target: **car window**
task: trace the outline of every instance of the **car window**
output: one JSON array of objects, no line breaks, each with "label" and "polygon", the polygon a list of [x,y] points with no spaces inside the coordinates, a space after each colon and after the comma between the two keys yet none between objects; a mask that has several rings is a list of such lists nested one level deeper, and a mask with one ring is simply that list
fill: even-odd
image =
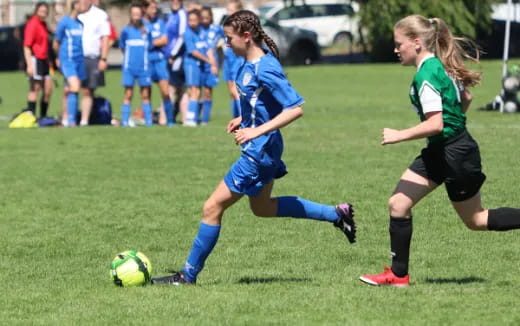
[{"label": "car window", "polygon": [[9,34],[7,30],[4,30],[0,31],[0,42],[4,42],[8,40],[9,36]]},{"label": "car window", "polygon": [[262,6],[258,8],[260,15],[264,15],[273,8],[275,7],[267,5],[266,6]]},{"label": "car window", "polygon": [[346,15],[351,16],[355,13],[353,9],[350,5],[346,4],[331,4],[326,6],[327,7],[327,11],[326,15],[333,16]]},{"label": "car window", "polygon": [[298,9],[298,7],[286,7],[282,9],[273,16],[275,19],[282,20],[292,19],[299,18]]}]

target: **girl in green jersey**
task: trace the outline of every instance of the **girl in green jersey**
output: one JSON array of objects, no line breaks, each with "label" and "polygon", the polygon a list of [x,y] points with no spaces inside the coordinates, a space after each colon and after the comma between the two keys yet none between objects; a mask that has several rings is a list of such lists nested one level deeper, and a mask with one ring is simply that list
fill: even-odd
[{"label": "girl in green jersey", "polygon": [[478,61],[478,51],[475,47],[476,57],[472,57],[461,47],[461,42],[473,43],[453,36],[444,21],[438,18],[428,19],[419,15],[412,15],[400,20],[394,27],[395,52],[404,66],[415,66],[417,70],[410,88],[410,99],[421,121],[418,125],[402,130],[383,128],[382,146],[427,137],[427,145],[420,154],[404,172],[388,202],[390,217],[390,230],[392,262],[391,268],[386,266],[382,274],[360,276],[361,281],[374,285],[408,286],[410,281],[408,272],[409,252],[412,230],[412,208],[424,197],[444,183],[449,197],[454,208],[466,226],[472,230],[484,230],[504,231],[520,228],[520,209],[506,208],[486,209],[482,207],[479,191],[486,177],[481,170],[479,147],[466,129],[466,112],[471,101],[471,95],[466,88],[479,84],[481,78],[480,74],[465,67],[463,59]]}]

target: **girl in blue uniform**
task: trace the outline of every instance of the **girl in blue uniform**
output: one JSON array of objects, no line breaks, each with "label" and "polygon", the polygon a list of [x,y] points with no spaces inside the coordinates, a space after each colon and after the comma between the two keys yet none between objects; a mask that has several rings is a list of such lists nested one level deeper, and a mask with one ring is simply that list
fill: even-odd
[{"label": "girl in blue uniform", "polygon": [[56,53],[58,51],[58,58],[55,63],[59,68],[65,79],[66,83],[64,95],[66,99],[66,126],[72,127],[76,125],[76,117],[78,110],[78,93],[80,89],[81,83],[86,77],[86,73],[84,61],[82,42],[83,24],[78,20],[77,16],[85,10],[80,10],[80,2],[77,0],[71,3],[72,9],[70,15],[64,16],[59,22],[57,26],[55,38],[53,46]]},{"label": "girl in blue uniform", "polygon": [[142,9],[138,4],[133,4],[130,8],[130,24],[126,25],[121,32],[119,44],[124,53],[122,72],[123,77],[122,84],[125,88],[122,109],[122,126],[128,126],[131,110],[131,102],[133,94],[133,86],[137,78],[141,91],[142,108],[145,120],[145,125],[152,126],[152,111],[150,101],[150,93],[151,79],[148,55],[148,50],[151,42],[150,35],[143,22],[142,17],[143,16]]},{"label": "girl in blue uniform", "polygon": [[[231,113],[233,118],[240,116],[240,97],[237,90],[235,83],[236,75],[239,67],[241,67],[244,62],[244,58],[236,55],[230,47],[226,47],[224,50],[224,58],[222,75],[223,79],[226,83],[230,97],[230,101]],[[230,1],[227,5],[227,14],[231,15],[236,12],[243,9],[243,6],[240,0]]]},{"label": "girl in blue uniform", "polygon": [[[202,7],[201,12],[201,29],[203,34],[203,38],[207,44],[209,49],[212,49],[215,60],[216,60],[216,51],[219,45],[224,43],[224,33],[221,26],[213,23],[213,14],[210,7]],[[202,81],[203,90],[202,115],[201,122],[203,126],[209,122],[212,108],[212,89],[218,85],[218,73],[212,73],[210,65],[206,63],[204,66]]]},{"label": "girl in blue uniform", "polygon": [[143,21],[151,36],[151,46],[148,52],[148,57],[150,68],[150,73],[152,81],[157,83],[162,97],[162,106],[166,120],[166,124],[170,126],[174,125],[173,112],[173,108],[169,93],[169,76],[167,64],[167,59],[160,48],[167,45],[168,42],[166,34],[165,22],[162,18],[158,16],[157,4],[155,0],[148,0],[143,3],[144,14],[145,13]]},{"label": "girl in blue uniform", "polygon": [[208,43],[204,40],[202,30],[200,27],[200,10],[193,10],[188,13],[188,28],[184,35],[184,40],[186,48],[183,65],[189,97],[187,117],[184,126],[197,126],[199,111],[199,107],[200,89],[203,85],[203,75],[207,63],[209,66],[209,72],[213,74],[217,74],[217,68],[212,49],[208,47]]},{"label": "girl in blue uniform", "polygon": [[[285,197],[271,198],[275,178],[280,178],[287,173],[282,159],[283,143],[280,129],[302,116],[303,110],[301,106],[304,101],[290,84],[278,60],[278,50],[275,43],[265,34],[256,15],[249,11],[239,11],[229,17],[223,25],[228,44],[236,54],[245,58],[246,62],[239,71],[237,83],[239,89],[242,116],[231,120],[227,127],[228,133],[233,133],[235,142],[240,145],[241,155],[205,203],[202,211],[203,215],[199,230],[190,253],[183,269],[171,275],[152,279],[152,284],[171,284],[176,285],[196,282],[197,277],[218,239],[224,211],[244,196],[248,196],[252,212],[258,217],[292,217],[326,221],[339,228],[347,237],[351,243],[355,241],[356,228],[354,223],[352,205],[345,203],[334,207],[313,202],[297,197]],[[270,51],[263,49],[264,42]]]}]

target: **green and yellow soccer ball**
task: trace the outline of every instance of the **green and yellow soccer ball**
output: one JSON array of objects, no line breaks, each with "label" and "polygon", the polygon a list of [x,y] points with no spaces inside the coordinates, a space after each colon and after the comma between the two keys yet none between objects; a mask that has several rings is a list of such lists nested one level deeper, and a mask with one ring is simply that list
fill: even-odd
[{"label": "green and yellow soccer ball", "polygon": [[119,286],[126,287],[145,285],[150,282],[152,270],[152,266],[149,259],[141,252],[134,250],[128,250],[116,255],[111,264],[110,269],[110,275],[114,283]]}]

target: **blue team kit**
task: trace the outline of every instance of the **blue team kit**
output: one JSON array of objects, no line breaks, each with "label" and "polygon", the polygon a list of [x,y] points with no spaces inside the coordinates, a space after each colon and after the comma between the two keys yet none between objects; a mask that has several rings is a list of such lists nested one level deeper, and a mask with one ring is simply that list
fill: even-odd
[{"label": "blue team kit", "polygon": [[55,39],[60,42],[58,57],[60,61],[60,69],[63,75],[66,79],[75,76],[82,80],[86,80],[86,72],[84,59],[82,42],[83,24],[78,19],[74,19],[70,16],[65,16],[58,23],[56,31]]},{"label": "blue team kit", "polygon": [[[254,62],[247,62],[239,69],[236,82],[240,97],[242,117],[241,128],[254,128],[271,120],[284,110],[293,108],[303,104],[304,100],[295,90],[287,79],[279,62],[272,54],[268,53]],[[280,130],[275,130],[245,143],[241,146],[242,155],[233,165],[223,180],[232,192],[254,196],[258,195],[264,186],[276,178],[280,178],[287,173],[285,165],[281,158],[283,151],[283,140]]]}]

